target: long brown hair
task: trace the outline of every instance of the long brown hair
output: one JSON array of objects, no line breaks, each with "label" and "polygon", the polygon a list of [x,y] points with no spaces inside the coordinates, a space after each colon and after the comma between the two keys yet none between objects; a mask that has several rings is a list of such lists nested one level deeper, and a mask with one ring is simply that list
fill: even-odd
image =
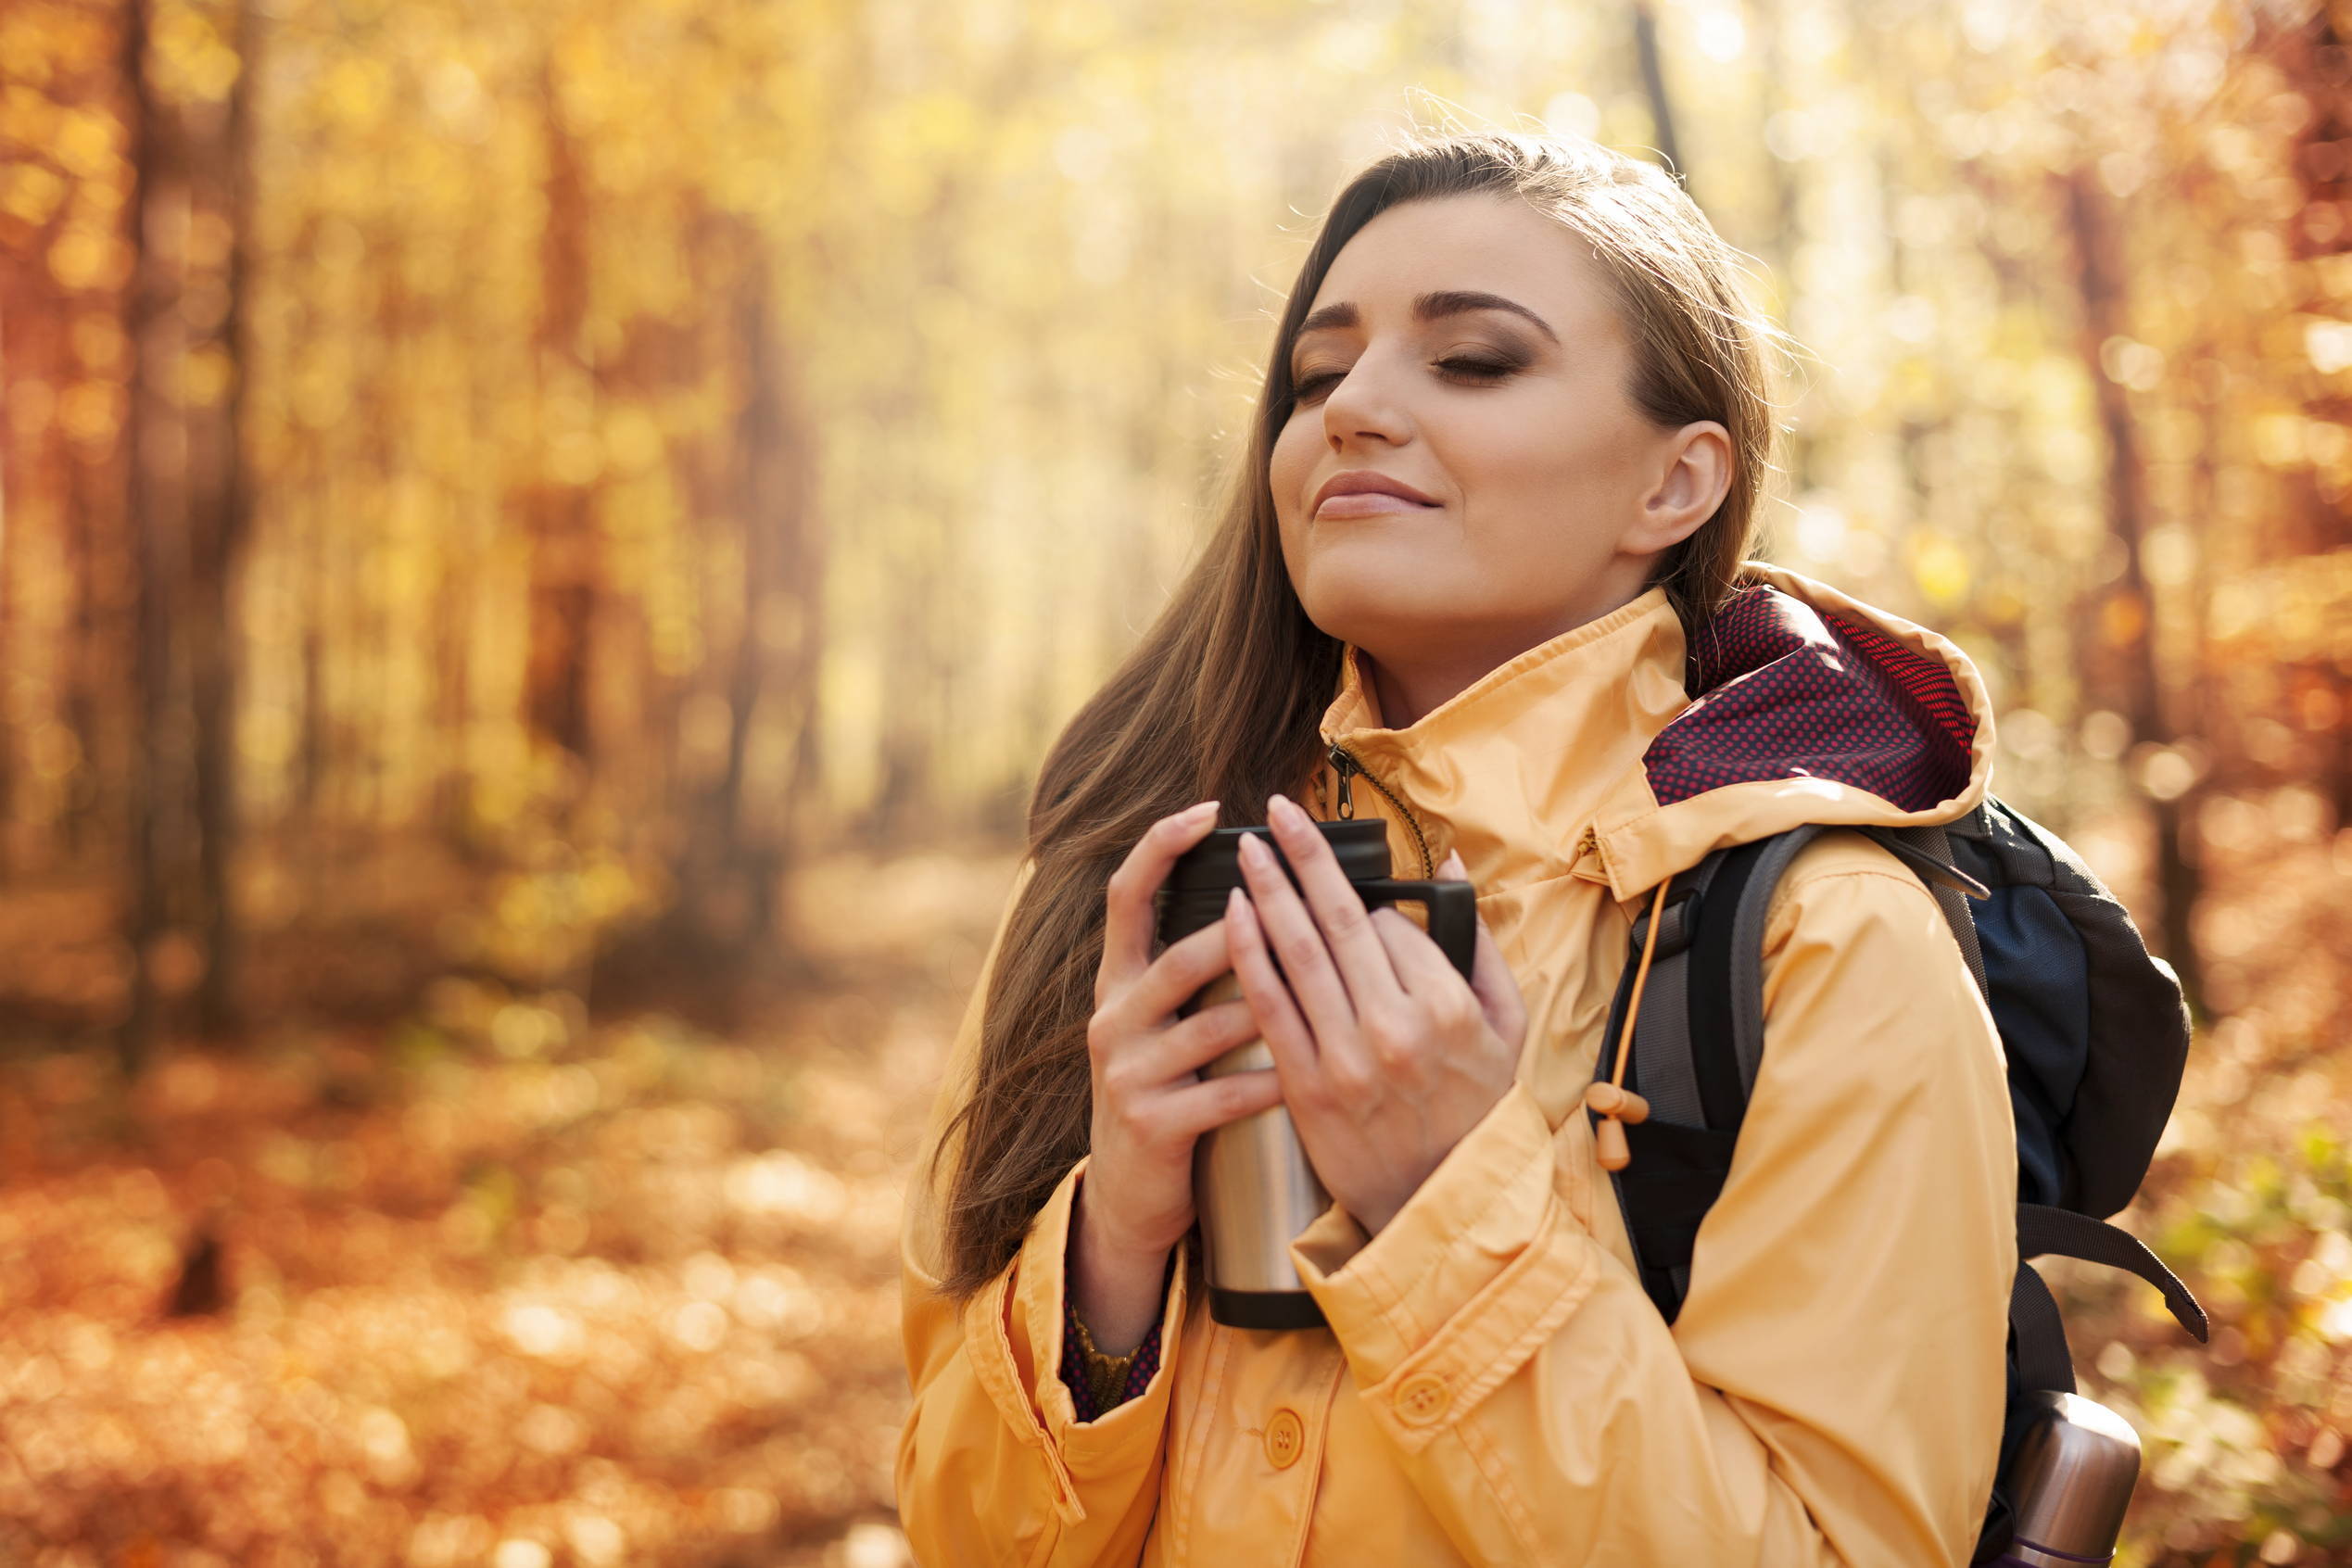
[{"label": "long brown hair", "polygon": [[1743,297],[1735,256],[1680,187],[1660,169],[1589,143],[1484,131],[1421,138],[1369,166],[1338,195],[1293,285],[1280,321],[1243,460],[1207,549],[1134,651],[1069,724],[1045,757],[1031,806],[1027,841],[1033,870],[1010,913],[985,1001],[974,1084],[933,1157],[955,1161],[944,1215],[944,1293],[967,1298],[1007,1265],[1050,1192],[1090,1146],[1091,1074],[1086,1038],[1102,945],[1106,879],[1152,822],[1205,798],[1220,799],[1224,824],[1259,823],[1271,791],[1299,792],[1320,758],[1319,721],[1335,689],[1344,645],[1310,623],[1286,575],[1268,476],[1271,449],[1293,410],[1290,347],[1336,254],[1374,216],[1403,202],[1476,193],[1516,196],[1587,244],[1611,279],[1633,343],[1632,402],[1663,429],[1713,419],[1727,428],[1734,457],[1729,492],[1706,524],[1662,556],[1650,582],[1663,586],[1688,627],[1719,608],[1749,551],[1772,432],[1762,348],[1779,335]]}]

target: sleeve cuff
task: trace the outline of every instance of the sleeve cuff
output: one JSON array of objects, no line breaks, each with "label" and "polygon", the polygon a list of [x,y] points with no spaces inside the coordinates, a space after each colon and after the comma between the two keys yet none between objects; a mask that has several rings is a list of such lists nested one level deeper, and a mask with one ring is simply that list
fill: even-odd
[{"label": "sleeve cuff", "polygon": [[[1067,1284],[1069,1267],[1069,1245],[1076,1238],[1072,1231],[1064,1256],[1063,1347],[1058,1366],[1060,1380],[1071,1395],[1080,1423],[1091,1423],[1144,1393],[1158,1368],[1168,1302],[1164,1295],[1161,1310],[1136,1348],[1126,1356],[1126,1372],[1117,1386],[1097,1391],[1096,1379],[1090,1376],[1086,1329],[1081,1321]],[[1173,1274],[1181,1258],[1181,1248],[1170,1260],[1170,1273]]]},{"label": "sleeve cuff", "polygon": [[1033,1221],[1014,1261],[963,1306],[965,1347],[975,1379],[1020,1442],[1039,1451],[1049,1476],[1055,1511],[1067,1526],[1087,1518],[1082,1493],[1091,1485],[1118,1480],[1150,1464],[1164,1433],[1186,1296],[1186,1243],[1179,1243],[1163,1307],[1160,1363],[1140,1394],[1096,1421],[1082,1423],[1058,1371],[1064,1351],[1065,1258],[1075,1194],[1087,1162],[1081,1158],[1058,1183]]},{"label": "sleeve cuff", "polygon": [[1076,1498],[1078,1483],[1118,1474],[1147,1461],[1164,1428],[1179,1350],[1187,1291],[1187,1242],[1179,1242],[1162,1309],[1159,1363],[1137,1396],[1092,1422],[1081,1422],[1070,1388],[1061,1380],[1067,1283],[1064,1266],[1075,1195],[1088,1162],[1082,1159],[1063,1178],[1038,1214],[1011,1269],[967,1304],[967,1334],[980,1379],[1017,1433],[1042,1448],[1056,1479],[1063,1516],[1073,1521],[1084,1516]]},{"label": "sleeve cuff", "polygon": [[1386,1423],[1415,1448],[1516,1370],[1587,1294],[1597,1244],[1572,1217],[1556,1189],[1552,1130],[1530,1091],[1516,1082],[1455,1147],[1378,1235],[1367,1238],[1359,1224],[1334,1207],[1293,1242],[1292,1258],[1349,1359],[1359,1387]]}]

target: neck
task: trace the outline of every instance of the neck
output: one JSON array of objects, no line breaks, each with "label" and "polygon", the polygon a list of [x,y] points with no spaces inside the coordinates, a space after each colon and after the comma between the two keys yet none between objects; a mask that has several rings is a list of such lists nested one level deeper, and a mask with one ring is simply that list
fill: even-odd
[{"label": "neck", "polygon": [[1367,680],[1377,702],[1383,728],[1406,729],[1504,661],[1473,661],[1467,665],[1443,671],[1423,665],[1398,671],[1367,652],[1362,654]]},{"label": "neck", "polygon": [[1612,613],[1638,597],[1644,589],[1638,582],[1630,592],[1604,594],[1595,604],[1578,607],[1559,620],[1506,639],[1499,647],[1465,653],[1470,639],[1459,636],[1447,640],[1446,656],[1427,660],[1383,658],[1358,645],[1366,680],[1378,706],[1382,728],[1406,729],[1492,671],[1524,652]]}]

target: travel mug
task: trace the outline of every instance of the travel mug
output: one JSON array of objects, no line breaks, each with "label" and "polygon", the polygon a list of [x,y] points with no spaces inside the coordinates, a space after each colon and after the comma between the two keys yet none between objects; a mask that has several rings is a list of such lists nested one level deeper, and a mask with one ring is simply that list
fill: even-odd
[{"label": "travel mug", "polygon": [[2121,1417],[2096,1402],[2071,1393],[2045,1391],[2029,1397],[2041,1407],[2011,1462],[2007,1488],[2017,1511],[2016,1537],[1993,1568],[2071,1568],[2111,1562],[2139,1470],[2141,1448],[2135,1431]]},{"label": "travel mug", "polygon": [[[1211,1316],[1219,1323],[1258,1330],[1321,1327],[1325,1320],[1290,1261],[1289,1244],[1330,1205],[1283,1106],[1279,1105],[1206,1133],[1195,1145],[1195,1183]],[[1408,901],[1425,904],[1432,938],[1465,980],[1472,974],[1475,942],[1474,889],[1470,882],[1394,880],[1384,821],[1365,819],[1317,822],[1342,869],[1369,909]],[[1158,939],[1169,944],[1223,917],[1230,889],[1246,886],[1237,856],[1242,838],[1256,835],[1272,851],[1296,887],[1297,881],[1269,827],[1220,828],[1178,859],[1157,897]],[[1204,1079],[1273,1066],[1271,1052],[1262,1040],[1252,1040],[1224,1054],[1201,1070]],[[1178,1009],[1182,1016],[1242,994],[1237,979],[1229,971],[1204,988]]]}]

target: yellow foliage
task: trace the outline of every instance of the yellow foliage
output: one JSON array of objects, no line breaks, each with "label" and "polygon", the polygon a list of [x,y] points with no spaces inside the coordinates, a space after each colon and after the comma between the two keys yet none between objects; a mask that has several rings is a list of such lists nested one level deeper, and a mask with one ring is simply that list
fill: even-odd
[{"label": "yellow foliage", "polygon": [[1929,601],[1943,608],[1961,602],[1967,593],[1971,575],[1967,559],[1956,542],[1939,532],[1926,531],[1915,535],[1907,541],[1913,574],[1920,590]]},{"label": "yellow foliage", "polygon": [[49,272],[60,286],[71,290],[108,290],[120,288],[131,273],[133,259],[127,245],[113,232],[76,224],[66,226],[48,251]]},{"label": "yellow foliage", "polygon": [[67,181],[45,167],[29,161],[19,163],[0,174],[0,210],[30,225],[44,225],[67,196]]}]

